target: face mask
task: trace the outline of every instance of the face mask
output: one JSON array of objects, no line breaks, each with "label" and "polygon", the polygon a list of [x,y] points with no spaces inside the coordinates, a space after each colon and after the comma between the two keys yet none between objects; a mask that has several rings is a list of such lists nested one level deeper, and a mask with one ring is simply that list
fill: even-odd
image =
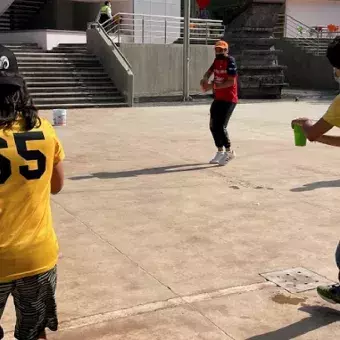
[{"label": "face mask", "polygon": [[226,56],[222,53],[223,54],[216,54],[216,59],[224,59],[225,57]]},{"label": "face mask", "polygon": [[334,67],[334,77],[335,81],[339,83],[340,85],[340,78],[338,75],[337,77],[336,70]]}]

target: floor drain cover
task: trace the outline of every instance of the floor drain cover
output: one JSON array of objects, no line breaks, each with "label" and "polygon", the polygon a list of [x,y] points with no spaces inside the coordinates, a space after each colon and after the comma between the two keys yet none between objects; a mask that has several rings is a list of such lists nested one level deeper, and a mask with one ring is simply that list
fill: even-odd
[{"label": "floor drain cover", "polygon": [[325,285],[334,284],[334,282],[330,281],[323,277],[319,275],[304,268],[293,268],[286,270],[260,274],[261,276],[283,288],[292,293],[296,293],[303,292],[309,290],[315,289],[318,285]]}]

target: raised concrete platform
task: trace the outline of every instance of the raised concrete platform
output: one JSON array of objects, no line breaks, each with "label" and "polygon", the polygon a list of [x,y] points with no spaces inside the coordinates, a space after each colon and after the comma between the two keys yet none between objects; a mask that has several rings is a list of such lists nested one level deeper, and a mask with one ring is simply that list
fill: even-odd
[{"label": "raised concrete platform", "polygon": [[38,44],[44,51],[51,50],[55,47],[62,43],[86,44],[86,32],[80,31],[54,30],[45,29],[47,30],[22,30],[6,32],[0,32],[0,40],[2,44],[11,43],[16,43],[21,44],[25,43]]},{"label": "raised concrete platform", "polygon": [[[104,110],[77,110],[68,112],[68,126],[57,129],[67,153],[66,170],[67,181],[63,193],[53,198],[53,213],[63,255],[60,261],[58,295],[61,332],[51,335],[49,339],[88,340],[182,340],[195,339],[216,340],[242,340],[335,339],[340,330],[340,309],[325,303],[318,298],[314,290],[291,294],[263,278],[260,274],[300,267],[305,268],[333,282],[337,276],[333,253],[339,238],[339,207],[335,198],[340,194],[339,149],[313,144],[301,149],[294,147],[290,120],[298,116],[320,117],[327,108],[328,101],[301,102],[258,102],[238,105],[230,124],[230,132],[238,157],[225,167],[209,166],[207,162],[215,151],[208,128],[208,106],[145,107]],[[2,323],[7,332],[13,329],[13,310],[11,306],[6,312]],[[43,114],[51,119],[50,112]]]}]

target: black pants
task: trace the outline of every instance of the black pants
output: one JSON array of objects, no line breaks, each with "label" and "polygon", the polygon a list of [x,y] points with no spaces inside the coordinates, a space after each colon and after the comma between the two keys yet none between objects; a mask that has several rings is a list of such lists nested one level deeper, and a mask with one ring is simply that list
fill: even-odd
[{"label": "black pants", "polygon": [[236,106],[236,103],[229,102],[217,100],[214,100],[211,106],[210,111],[210,129],[215,142],[216,148],[222,148],[223,146],[227,149],[229,149],[231,145],[229,137],[227,130],[228,123],[233,112]]},{"label": "black pants", "polygon": [[99,20],[100,24],[102,24],[109,20],[111,18],[106,14],[102,13],[100,16]]}]

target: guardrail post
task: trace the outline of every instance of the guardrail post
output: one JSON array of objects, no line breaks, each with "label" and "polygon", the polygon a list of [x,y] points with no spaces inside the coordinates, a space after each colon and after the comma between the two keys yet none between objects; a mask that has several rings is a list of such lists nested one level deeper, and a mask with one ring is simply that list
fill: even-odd
[{"label": "guardrail post", "polygon": [[190,99],[190,81],[189,77],[190,73],[189,74],[190,58],[190,18],[191,0],[184,0],[184,24],[183,47],[183,101],[189,101]]},{"label": "guardrail post", "polygon": [[145,28],[145,24],[144,15],[142,18],[142,42],[144,45],[144,38]]},{"label": "guardrail post", "polygon": [[205,25],[206,23],[206,31],[205,29],[206,33],[205,31],[206,37],[206,45],[208,45],[208,24],[206,21]]},{"label": "guardrail post", "polygon": [[287,15],[284,15],[284,28],[283,37],[286,38],[287,36],[287,19],[288,21]]}]

